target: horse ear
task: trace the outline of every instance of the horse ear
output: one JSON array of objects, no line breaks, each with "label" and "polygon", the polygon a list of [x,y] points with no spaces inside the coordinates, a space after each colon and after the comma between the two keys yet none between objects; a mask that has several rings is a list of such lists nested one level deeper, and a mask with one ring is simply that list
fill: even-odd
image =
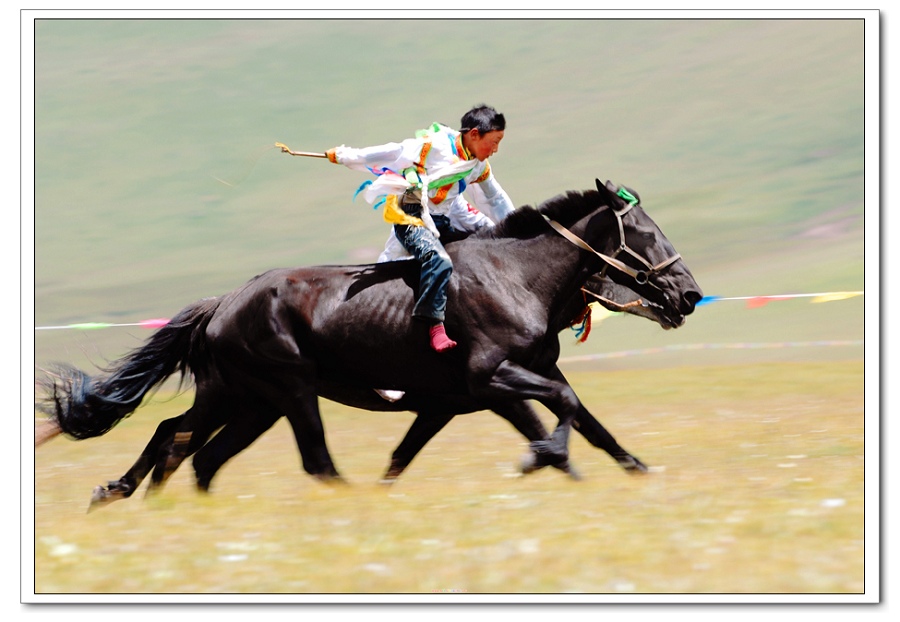
[{"label": "horse ear", "polygon": [[595,181],[597,189],[601,196],[608,200],[610,198],[610,194],[614,196],[617,190],[615,186],[611,182],[607,181],[605,184],[598,178],[596,178]]},{"label": "horse ear", "polygon": [[614,205],[616,200],[615,198],[617,190],[617,188],[611,181],[607,181],[605,184],[598,178],[595,180],[597,189],[604,201],[607,201],[609,205]]}]

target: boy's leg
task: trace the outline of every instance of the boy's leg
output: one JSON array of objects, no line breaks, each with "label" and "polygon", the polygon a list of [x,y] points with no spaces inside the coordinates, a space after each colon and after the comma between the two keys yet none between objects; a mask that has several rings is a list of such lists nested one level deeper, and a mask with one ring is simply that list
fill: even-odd
[{"label": "boy's leg", "polygon": [[413,311],[413,316],[429,321],[431,328],[431,339],[432,347],[439,352],[453,347],[457,344],[447,336],[443,326],[445,315],[447,299],[446,293],[452,271],[452,261],[441,243],[427,228],[407,225],[395,225],[396,236],[408,251],[421,265],[419,296]]}]

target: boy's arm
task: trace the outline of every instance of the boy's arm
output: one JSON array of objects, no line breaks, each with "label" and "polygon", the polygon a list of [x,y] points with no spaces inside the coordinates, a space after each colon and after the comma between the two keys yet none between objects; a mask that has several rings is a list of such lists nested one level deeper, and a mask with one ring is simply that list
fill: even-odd
[{"label": "boy's arm", "polygon": [[407,146],[405,143],[389,143],[382,145],[358,149],[343,145],[327,150],[326,155],[331,162],[344,165],[352,169],[366,172],[370,169],[378,170],[384,168],[388,168],[397,171],[403,170],[412,164],[404,154]]},{"label": "boy's arm", "polygon": [[497,224],[509,214],[515,210],[515,206],[507,194],[496,180],[490,173],[487,178],[481,182],[472,184],[468,187],[474,204],[480,210],[485,213]]}]

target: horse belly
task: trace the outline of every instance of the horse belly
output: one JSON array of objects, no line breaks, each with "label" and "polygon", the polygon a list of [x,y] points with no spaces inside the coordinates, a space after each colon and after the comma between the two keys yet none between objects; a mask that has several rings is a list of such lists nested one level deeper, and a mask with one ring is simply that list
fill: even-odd
[{"label": "horse belly", "polygon": [[320,377],[330,382],[341,382],[352,386],[379,389],[446,391],[456,385],[449,378],[456,378],[461,374],[453,372],[452,367],[429,348],[428,325],[412,319],[413,296],[411,291],[400,288],[381,288],[376,296],[364,292],[345,300],[335,301],[329,312],[314,318],[307,336],[309,349],[314,353]]},{"label": "horse belly", "polygon": [[325,340],[315,345],[317,374],[324,382],[344,384],[356,388],[453,393],[463,390],[463,374],[440,355],[430,350],[426,335],[420,335],[418,340],[405,335],[398,335],[393,339],[367,334],[348,334],[346,340]]}]

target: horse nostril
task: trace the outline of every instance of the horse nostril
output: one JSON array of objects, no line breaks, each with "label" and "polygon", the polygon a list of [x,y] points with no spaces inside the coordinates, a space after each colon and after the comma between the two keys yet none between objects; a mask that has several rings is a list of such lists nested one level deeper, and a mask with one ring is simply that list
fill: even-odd
[{"label": "horse nostril", "polygon": [[702,300],[703,296],[702,292],[693,290],[689,290],[683,294],[683,300],[686,304],[688,309],[693,310],[698,302]]}]

